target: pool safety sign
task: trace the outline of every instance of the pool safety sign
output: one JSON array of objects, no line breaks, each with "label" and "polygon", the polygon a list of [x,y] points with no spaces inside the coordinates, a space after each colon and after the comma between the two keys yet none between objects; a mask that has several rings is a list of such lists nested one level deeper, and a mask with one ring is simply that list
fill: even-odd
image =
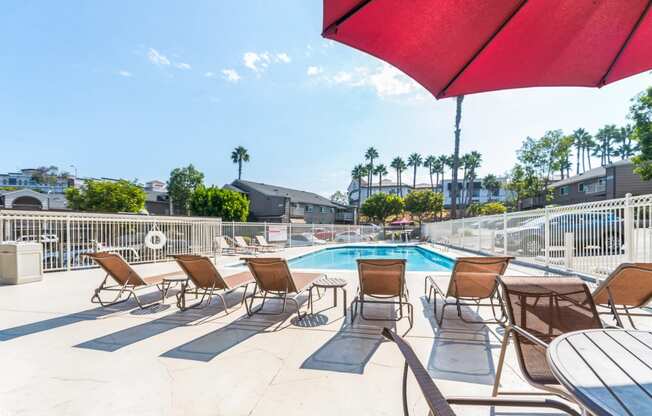
[{"label": "pool safety sign", "polygon": [[288,237],[287,226],[277,225],[268,225],[268,234],[267,238],[268,242],[276,242],[287,241]]}]

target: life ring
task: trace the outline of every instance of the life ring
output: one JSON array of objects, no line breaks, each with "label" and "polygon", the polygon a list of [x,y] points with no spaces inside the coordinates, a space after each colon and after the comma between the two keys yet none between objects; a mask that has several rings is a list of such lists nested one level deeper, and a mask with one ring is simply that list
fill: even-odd
[{"label": "life ring", "polygon": [[155,250],[162,249],[165,245],[167,241],[165,234],[163,232],[156,230],[150,231],[145,235],[144,243],[147,248]]}]

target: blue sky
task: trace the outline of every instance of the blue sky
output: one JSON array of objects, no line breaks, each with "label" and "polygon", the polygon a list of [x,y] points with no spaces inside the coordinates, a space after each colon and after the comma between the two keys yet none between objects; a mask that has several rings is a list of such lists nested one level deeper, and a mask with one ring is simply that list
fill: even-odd
[{"label": "blue sky", "polygon": [[[244,145],[251,153],[251,162],[244,167],[244,178],[328,194],[347,187],[352,166],[362,161],[364,150],[371,144],[378,149],[385,164],[398,155],[405,157],[412,152],[435,155],[452,152],[454,100],[437,101],[396,70],[361,52],[321,39],[321,0],[237,1],[68,1],[64,2],[5,0],[0,18],[0,172],[50,163],[71,171],[70,165],[76,165],[80,175],[166,180],[172,168],[192,163],[205,173],[207,183],[220,185],[232,181],[238,172],[228,157],[235,146]],[[478,150],[484,157],[481,174],[505,172],[515,161],[515,150],[527,135],[538,137],[547,130],[585,128],[593,132],[606,123],[624,124],[630,98],[652,83],[650,74],[643,74],[600,89],[558,88],[506,91],[467,96],[464,104],[462,151]],[[425,169],[419,179],[426,181]]]}]

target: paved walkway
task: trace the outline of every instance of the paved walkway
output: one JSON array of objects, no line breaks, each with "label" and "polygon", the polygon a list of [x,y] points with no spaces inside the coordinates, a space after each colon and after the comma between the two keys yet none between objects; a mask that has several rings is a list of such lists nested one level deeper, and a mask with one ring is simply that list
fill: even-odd
[{"label": "paved walkway", "polygon": [[[244,308],[236,309],[239,291],[226,298],[233,309],[228,316],[216,302],[206,309],[181,312],[172,304],[142,312],[131,303],[111,308],[97,308],[89,302],[90,294],[104,276],[98,269],[48,274],[43,282],[20,286],[0,286],[0,415],[287,415],[402,415],[400,388],[403,362],[395,346],[383,340],[379,333],[381,325],[394,326],[400,333],[407,329],[407,320],[398,323],[358,322],[352,327],[342,316],[341,308],[332,308],[332,290],[315,304],[315,315],[301,322],[291,312],[281,317],[245,317]],[[407,338],[445,393],[459,395],[489,395],[493,381],[502,332],[494,326],[468,325],[456,320],[454,311],[441,329],[433,320],[432,307],[423,296],[423,273],[408,273],[408,282],[416,320]],[[510,389],[527,389],[510,353],[504,381]],[[175,270],[174,263],[135,266],[145,274]],[[349,280],[349,300],[353,297],[357,278],[354,272],[327,272]],[[422,415],[424,405],[411,382],[411,405]],[[225,264],[237,261],[237,257],[222,257],[217,260],[222,271],[237,272],[238,268],[224,268]],[[489,415],[490,409],[465,408],[463,415]],[[510,274],[540,274],[537,270],[512,266]],[[288,257],[304,253],[313,248],[295,248],[281,254]],[[368,312],[381,315],[390,311],[376,308]],[[438,278],[445,287],[448,276],[441,273]],[[147,295],[153,300],[157,293]]]}]

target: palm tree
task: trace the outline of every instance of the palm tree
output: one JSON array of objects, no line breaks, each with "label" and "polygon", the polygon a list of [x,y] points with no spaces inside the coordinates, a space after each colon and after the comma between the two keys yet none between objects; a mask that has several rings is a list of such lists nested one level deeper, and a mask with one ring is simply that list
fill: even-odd
[{"label": "palm tree", "polygon": [[585,171],[584,166],[584,158],[586,158],[589,170],[593,169],[592,168],[591,163],[591,155],[593,148],[595,148],[596,144],[592,136],[588,133],[584,136],[583,143],[583,171]]},{"label": "palm tree", "polygon": [[392,160],[390,166],[397,171],[396,172],[397,181],[396,181],[398,189],[397,190],[401,196],[403,196],[402,187],[401,173],[406,169],[406,165],[402,158],[398,157],[397,157]]},{"label": "palm tree", "polygon": [[367,167],[361,164],[357,164],[351,172],[352,179],[356,180],[358,184],[358,209],[361,205],[361,194],[362,180],[367,174]]},{"label": "palm tree", "polygon": [[416,187],[416,180],[417,168],[422,165],[423,160],[421,155],[417,153],[412,153],[408,158],[407,166],[409,166],[413,167],[413,189],[417,188]]},{"label": "palm tree", "polygon": [[431,186],[431,190],[434,191],[433,173],[435,173],[434,168],[435,162],[436,164],[437,159],[435,156],[431,155],[426,157],[423,163],[423,166],[428,168]]},{"label": "palm tree", "polygon": [[618,133],[616,140],[617,147],[614,152],[615,155],[620,156],[621,160],[629,158],[633,156],[638,150],[638,144],[632,142],[632,136],[633,130],[631,125],[627,125],[619,128]]},{"label": "palm tree", "polygon": [[368,168],[368,185],[367,183],[368,191],[368,195],[371,195],[372,186],[374,170],[374,159],[378,158],[379,154],[377,150],[373,147],[369,147],[366,151],[364,155],[365,159],[369,161]]},{"label": "palm tree", "polygon": [[446,155],[442,155],[440,156],[439,157],[439,162],[441,163],[441,167],[440,171],[441,175],[441,192],[444,193],[445,171],[452,163],[451,157]]},{"label": "palm tree", "polygon": [[452,165],[452,177],[451,198],[451,218],[456,219],[456,213],[457,205],[456,201],[457,197],[457,178],[459,163],[459,153],[461,129],[460,127],[462,114],[462,105],[464,98],[463,94],[460,96],[456,97],[456,114],[455,121],[454,144],[454,151]]},{"label": "palm tree", "polygon": [[249,162],[250,158],[247,149],[241,146],[237,146],[233,151],[231,155],[231,158],[234,163],[238,164],[238,180],[240,180],[242,175],[242,166],[243,162]]},{"label": "palm tree", "polygon": [[[476,151],[472,151],[470,154],[466,155],[466,162],[465,166],[468,170],[468,178],[466,190],[467,194],[467,200],[466,207],[470,206],[472,200],[474,184],[476,177],[476,170],[480,167],[482,160],[482,155]],[[468,188],[468,183],[470,183],[470,191]]]},{"label": "palm tree", "polygon": [[439,180],[440,176],[443,172],[443,164],[441,160],[441,157],[436,157],[431,167],[432,173],[436,173],[436,178],[435,187],[433,191],[438,188],[440,183]]},{"label": "palm tree", "polygon": [[583,128],[579,128],[574,131],[572,135],[573,139],[573,143],[576,149],[576,174],[579,174],[580,164],[580,158],[582,163],[582,171],[585,172],[584,163],[584,151],[587,139],[585,138],[588,136],[590,137],[589,133]]},{"label": "palm tree", "polygon": [[387,175],[388,173],[386,166],[383,164],[378,164],[374,169],[374,173],[379,176],[379,192],[382,192],[382,182],[383,176]]},{"label": "palm tree", "polygon": [[482,181],[482,185],[489,193],[489,201],[491,201],[493,196],[500,190],[501,186],[500,182],[495,175],[489,174],[484,177]]},{"label": "palm tree", "polygon": [[601,160],[601,165],[604,166],[611,163],[611,156],[614,155],[613,143],[618,139],[619,131],[616,125],[605,125],[603,128],[599,129],[595,136],[598,145],[594,148],[593,155],[596,156],[600,156]]},{"label": "palm tree", "polygon": [[458,202],[462,203],[465,199],[465,195],[466,191],[468,176],[468,169],[470,165],[470,161],[471,155],[469,154],[463,154],[459,159],[459,166],[463,171],[462,184],[462,188],[458,197],[459,201]]}]

